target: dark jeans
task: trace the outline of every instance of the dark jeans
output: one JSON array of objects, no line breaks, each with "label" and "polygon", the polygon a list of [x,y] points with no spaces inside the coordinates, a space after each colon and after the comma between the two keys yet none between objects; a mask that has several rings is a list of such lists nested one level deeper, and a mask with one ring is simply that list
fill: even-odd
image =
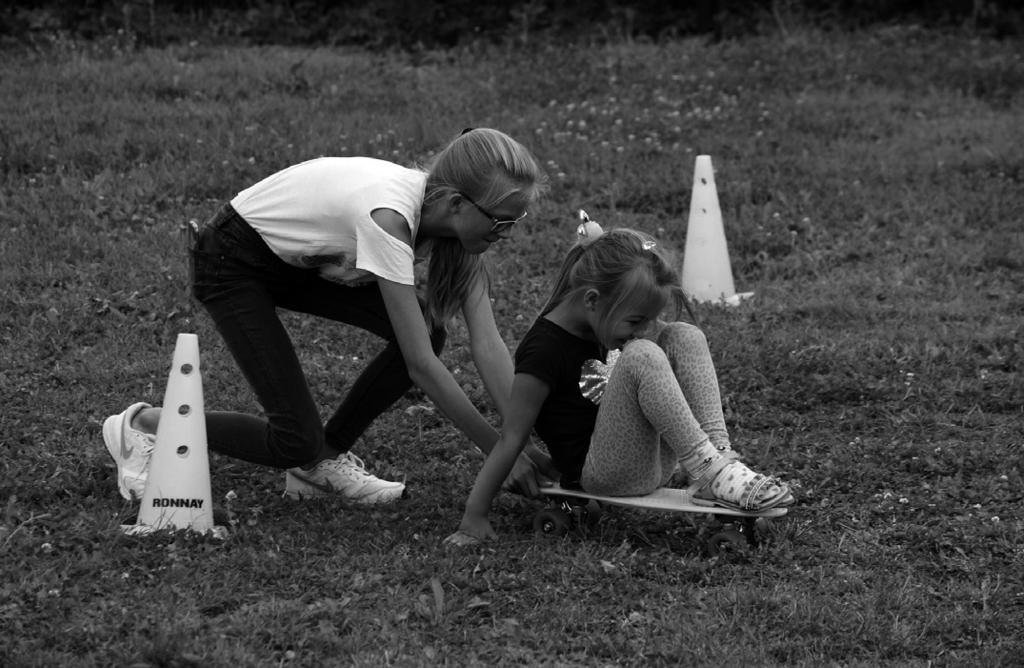
[{"label": "dark jeans", "polygon": [[[281,468],[303,465],[315,460],[326,445],[345,453],[375,418],[400,398],[412,385],[377,283],[351,288],[322,279],[316,270],[290,266],[274,254],[252,227],[227,204],[202,227],[192,250],[194,296],[207,310],[263,408],[266,419],[239,413],[209,411],[206,415],[207,437],[210,450],[255,463]],[[368,365],[324,427],[290,338],[276,313],[277,308],[307,313],[360,327],[383,338],[388,344]],[[432,333],[432,346],[440,353],[446,337],[442,327]]]}]

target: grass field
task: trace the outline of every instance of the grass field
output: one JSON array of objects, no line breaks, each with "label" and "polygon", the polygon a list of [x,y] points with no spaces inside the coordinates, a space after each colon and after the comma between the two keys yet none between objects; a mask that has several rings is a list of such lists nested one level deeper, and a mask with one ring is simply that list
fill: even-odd
[{"label": "grass field", "polygon": [[[1011,666],[1024,654],[1024,476],[1024,342],[1024,65],[1019,44],[890,27],[862,34],[802,32],[710,45],[700,41],[478,48],[413,56],[201,45],[131,52],[110,41],[6,55],[0,75],[0,406],[0,663],[5,666],[676,665]],[[710,559],[703,555],[696,525],[669,516],[610,508],[590,535],[535,539],[529,525],[539,502],[504,495],[492,516],[501,541],[454,552],[441,542],[456,526],[480,458],[444,419],[406,411],[425,400],[412,394],[372,426],[357,451],[380,476],[407,476],[412,498],[379,510],[281,499],[282,474],[211,455],[213,498],[232,523],[228,541],[192,536],[123,537],[117,526],[135,521],[138,509],[120,499],[99,430],[104,418],[137,400],[161,403],[176,334],[199,333],[207,408],[258,410],[207,317],[189,301],[178,229],[265,174],[311,156],[356,153],[413,163],[466,126],[498,126],[535,149],[553,186],[538,215],[492,253],[496,314],[510,347],[518,342],[547,292],[555,265],[572,241],[574,210],[581,206],[604,224],[640,227],[683,250],[694,158],[712,155],[737,288],[757,294],[738,308],[699,307],[719,372],[732,440],[750,462],[799,484],[799,501],[758,552]],[[377,343],[357,330],[287,315],[313,390],[328,415]],[[456,327],[446,359],[473,399],[487,405]]]}]

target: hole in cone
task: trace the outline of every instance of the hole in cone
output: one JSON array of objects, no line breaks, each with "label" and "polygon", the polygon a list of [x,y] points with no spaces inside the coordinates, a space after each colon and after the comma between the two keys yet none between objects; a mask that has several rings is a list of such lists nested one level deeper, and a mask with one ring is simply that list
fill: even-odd
[{"label": "hole in cone", "polygon": [[189,447],[186,445],[179,445],[176,450],[178,456],[182,457],[186,457],[189,451]]},{"label": "hole in cone", "polygon": [[182,404],[179,408],[178,411],[180,415],[184,416],[189,414],[191,410],[190,406],[186,404]]},{"label": "hole in cone", "polygon": [[181,366],[181,373],[185,375],[190,374],[193,370],[193,365],[189,364],[190,363],[186,363]]}]

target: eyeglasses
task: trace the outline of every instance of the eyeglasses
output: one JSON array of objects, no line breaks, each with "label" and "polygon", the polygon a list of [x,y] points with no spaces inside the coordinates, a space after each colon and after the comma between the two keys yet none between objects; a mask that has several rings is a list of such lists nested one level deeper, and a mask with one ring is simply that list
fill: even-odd
[{"label": "eyeglasses", "polygon": [[505,233],[514,225],[525,218],[529,212],[525,212],[517,218],[513,219],[500,219],[479,205],[474,200],[464,193],[459,193],[468,201],[481,213],[492,221],[492,227],[489,233],[501,234]]}]

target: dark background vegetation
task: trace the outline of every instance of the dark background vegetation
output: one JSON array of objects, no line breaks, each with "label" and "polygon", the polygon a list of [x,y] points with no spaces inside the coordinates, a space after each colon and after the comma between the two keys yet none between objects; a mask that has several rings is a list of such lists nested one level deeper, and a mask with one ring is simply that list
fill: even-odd
[{"label": "dark background vegetation", "polygon": [[472,0],[58,0],[10,0],[0,12],[0,34],[6,42],[27,43],[56,32],[87,39],[124,31],[146,44],[163,45],[207,38],[246,44],[345,45],[412,50],[452,47],[475,39],[528,42],[539,37],[573,39],[584,37],[661,39],[703,33],[716,40],[786,30],[787,22],[798,21],[835,29],[855,29],[881,23],[912,23],[928,27],[965,29],[999,38],[1021,35],[1024,15],[1018,0],[693,0],[685,3],[654,0],[511,0],[497,4]]}]

